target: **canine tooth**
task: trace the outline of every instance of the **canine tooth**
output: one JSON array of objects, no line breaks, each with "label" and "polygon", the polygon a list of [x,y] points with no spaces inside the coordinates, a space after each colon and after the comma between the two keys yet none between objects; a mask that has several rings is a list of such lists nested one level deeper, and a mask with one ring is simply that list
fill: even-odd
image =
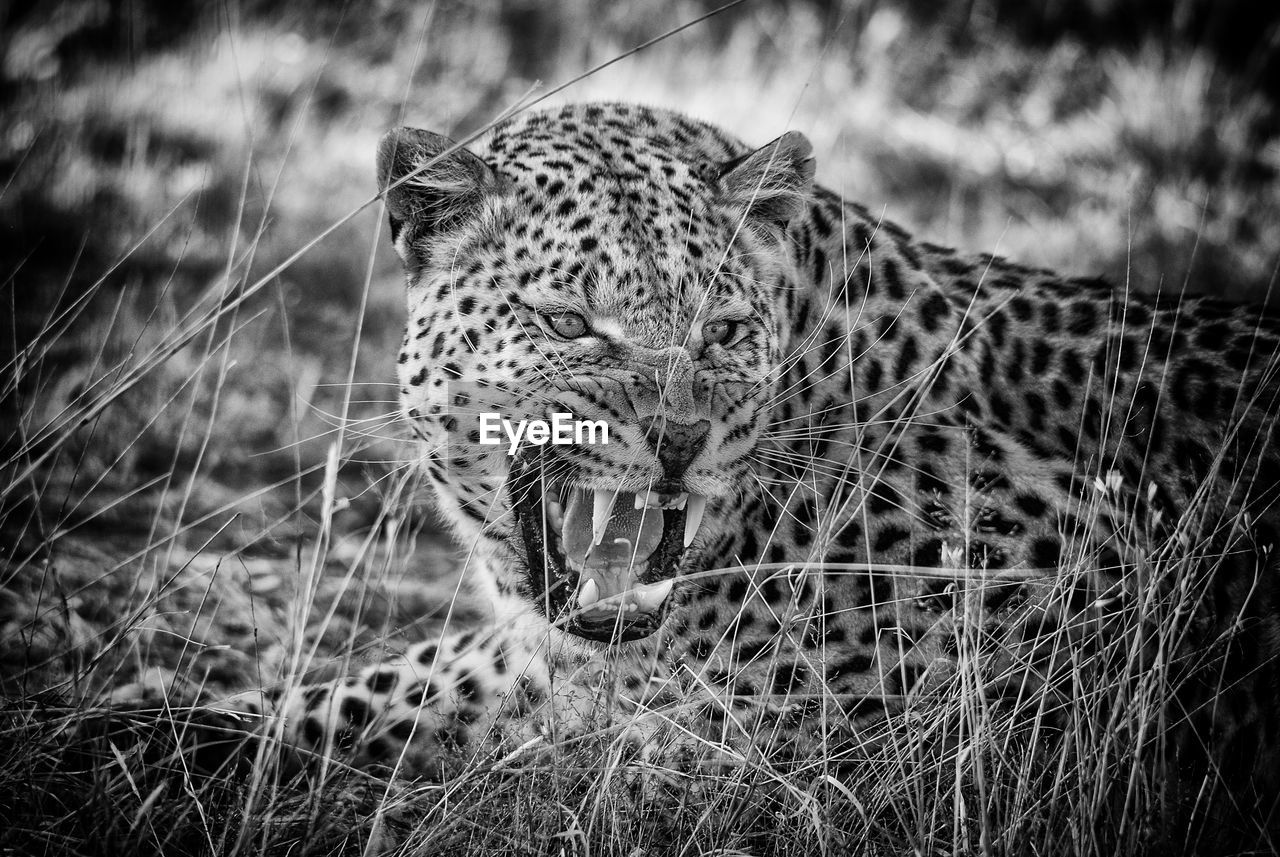
[{"label": "canine tooth", "polygon": [[597,583],[593,578],[589,578],[581,586],[578,597],[578,603],[583,608],[588,608],[595,604],[599,599],[599,592]]},{"label": "canine tooth", "polygon": [[562,527],[564,518],[563,507],[559,502],[552,498],[548,497],[545,504],[548,517],[551,523],[558,529]]},{"label": "canine tooth", "polygon": [[671,592],[674,585],[674,578],[657,583],[639,585],[633,589],[633,602],[647,612],[658,608]]},{"label": "canine tooth", "polygon": [[605,489],[595,489],[593,497],[593,515],[592,522],[593,544],[598,546],[603,539],[617,495],[616,492]]},{"label": "canine tooth", "polygon": [[660,602],[665,600],[669,595],[674,587],[675,579],[673,578],[664,581],[649,585],[648,589],[648,593]]},{"label": "canine tooth", "polygon": [[687,492],[681,492],[676,498],[674,502],[671,504],[671,508],[680,509],[685,509],[688,501],[689,495]]},{"label": "canine tooth", "polygon": [[699,529],[706,506],[707,498],[699,494],[691,494],[688,499],[686,510],[683,544],[686,548],[691,544]]}]

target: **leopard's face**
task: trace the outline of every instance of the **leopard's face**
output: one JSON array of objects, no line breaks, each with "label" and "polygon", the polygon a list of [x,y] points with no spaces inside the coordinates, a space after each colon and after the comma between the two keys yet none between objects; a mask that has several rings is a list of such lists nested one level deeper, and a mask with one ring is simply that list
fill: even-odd
[{"label": "leopard's face", "polygon": [[[434,456],[429,469],[446,511],[507,560],[508,587],[524,593],[543,616],[578,636],[606,642],[639,638],[659,628],[677,577],[695,567],[700,539],[731,522],[736,495],[750,477],[755,447],[768,419],[786,321],[785,297],[793,276],[780,239],[786,216],[760,217],[725,188],[736,180],[722,168],[730,153],[673,147],[669,138],[611,134],[591,124],[534,117],[500,128],[479,155],[450,155],[430,179],[387,195],[396,241],[409,275],[409,325],[401,365],[403,407]],[[393,132],[383,144],[383,182],[394,182],[398,163],[418,167],[446,145],[420,132]],[[536,443],[539,420],[569,443]],[[769,165],[793,163],[772,152]],[[459,180],[469,189],[459,200]]]}]

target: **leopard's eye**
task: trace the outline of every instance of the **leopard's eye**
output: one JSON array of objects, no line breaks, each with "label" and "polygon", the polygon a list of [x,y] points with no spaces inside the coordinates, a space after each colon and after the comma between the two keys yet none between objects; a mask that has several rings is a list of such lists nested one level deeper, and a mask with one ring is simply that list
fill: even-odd
[{"label": "leopard's eye", "polygon": [[702,332],[703,341],[707,344],[726,343],[731,341],[736,334],[739,322],[731,320],[719,320],[707,322],[703,325]]},{"label": "leopard's eye", "polygon": [[587,332],[587,322],[580,314],[568,311],[558,311],[544,315],[545,321],[556,334],[567,339],[575,339],[584,336]]}]

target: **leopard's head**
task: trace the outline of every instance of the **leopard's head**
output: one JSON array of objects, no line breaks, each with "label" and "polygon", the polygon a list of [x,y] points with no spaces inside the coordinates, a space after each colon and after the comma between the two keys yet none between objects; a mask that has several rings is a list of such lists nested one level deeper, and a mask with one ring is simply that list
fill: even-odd
[{"label": "leopard's head", "polygon": [[795,267],[785,241],[786,226],[805,209],[814,170],[807,140],[793,132],[751,152],[700,124],[672,114],[614,105],[593,105],[524,115],[499,126],[471,150],[433,133],[403,127],[385,134],[377,167],[396,249],[407,273],[409,320],[400,365],[402,406],[428,451],[428,470],[444,509],[466,536],[477,537],[509,560],[508,587],[523,593],[544,616],[579,637],[607,642],[642,638],[660,626],[676,579],[696,566],[707,536],[732,523],[730,511],[752,479],[753,453],[766,425],[788,327],[784,315],[796,296]]}]

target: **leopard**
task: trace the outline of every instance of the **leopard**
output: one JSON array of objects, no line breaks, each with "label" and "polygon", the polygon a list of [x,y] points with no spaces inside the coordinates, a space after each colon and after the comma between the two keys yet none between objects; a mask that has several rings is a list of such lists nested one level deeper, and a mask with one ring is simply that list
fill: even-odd
[{"label": "leopard", "polygon": [[[397,365],[401,411],[434,504],[467,552],[464,577],[487,619],[419,642],[336,679],[244,694],[228,707],[273,719],[290,743],[313,752],[342,750],[362,764],[393,759],[401,772],[429,771],[447,749],[491,741],[509,747],[615,726],[643,746],[679,715],[680,729],[767,761],[801,757],[820,739],[852,741],[949,682],[975,633],[993,665],[1004,659],[1005,695],[1051,684],[1051,657],[1035,645],[1069,627],[1082,647],[1141,596],[1139,584],[1189,593],[1191,620],[1179,652],[1216,670],[1182,705],[1198,744],[1241,759],[1246,778],[1265,778],[1274,755],[1280,604],[1271,556],[1280,473],[1275,424],[1280,323],[1265,310],[1205,295],[1145,293],[920,240],[889,219],[816,183],[813,146],[796,130],[755,149],[714,125],[664,109],[620,103],[589,103],[517,113],[465,143],[414,127],[388,130],[377,148],[377,184],[407,289],[407,326]],[[483,419],[497,415],[513,423],[566,417],[607,427],[607,442],[548,442],[533,431],[496,444]],[[1173,553],[1200,561],[1159,563]]]}]

